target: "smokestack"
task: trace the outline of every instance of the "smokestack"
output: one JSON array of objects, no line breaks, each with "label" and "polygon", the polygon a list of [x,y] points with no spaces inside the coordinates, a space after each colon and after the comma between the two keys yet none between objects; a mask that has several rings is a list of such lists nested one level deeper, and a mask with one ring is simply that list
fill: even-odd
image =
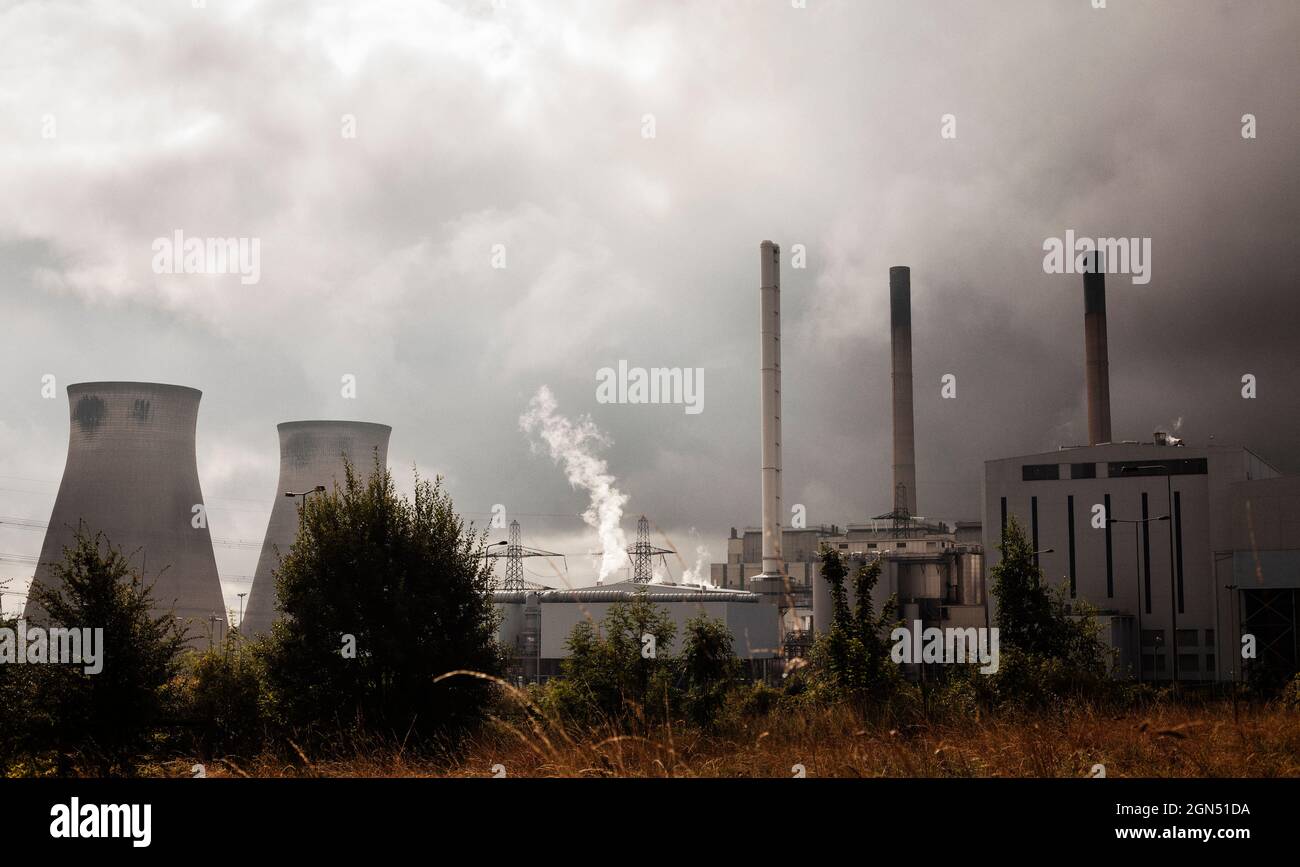
[{"label": "smokestack", "polygon": [[760,246],[761,269],[761,389],[762,437],[761,453],[762,467],[762,518],[763,540],[762,565],[764,577],[784,576],[784,561],[782,549],[781,479],[781,447],[780,292],[779,247],[770,241],[764,241]]},{"label": "smokestack", "polygon": [[1084,277],[1085,317],[1086,388],[1087,392],[1089,445],[1112,442],[1108,363],[1107,324],[1106,320],[1104,258],[1100,251],[1088,251],[1085,255]]},{"label": "smokestack", "polygon": [[268,526],[240,626],[241,636],[253,637],[269,632],[277,617],[274,572],[295,541],[299,523],[298,510],[303,497],[285,497],[286,492],[300,493],[313,490],[319,484],[331,489],[334,482],[344,483],[345,477],[344,457],[351,461],[358,476],[364,480],[373,473],[376,448],[380,465],[386,466],[390,426],[364,422],[318,420],[280,423],[277,428],[280,442],[280,472]]},{"label": "smokestack", "polygon": [[[195,438],[201,391],[183,386],[138,382],[96,382],[69,385],[70,429],[67,459],[25,609],[26,618],[46,626],[46,613],[36,601],[36,588],[57,582],[51,564],[61,562],[79,524],[90,534],[102,532],[111,546],[120,549],[151,587],[155,613],[172,613],[181,619],[191,646],[199,646],[210,633],[219,641],[225,629],[211,618],[225,619],[225,606],[215,561],[197,469]],[[104,624],[63,624],[69,626],[108,626]]]},{"label": "smokestack", "polygon": [[916,479],[913,398],[910,287],[910,268],[905,266],[890,267],[891,357],[893,429],[893,467],[894,493],[893,510],[896,515],[916,515]]}]

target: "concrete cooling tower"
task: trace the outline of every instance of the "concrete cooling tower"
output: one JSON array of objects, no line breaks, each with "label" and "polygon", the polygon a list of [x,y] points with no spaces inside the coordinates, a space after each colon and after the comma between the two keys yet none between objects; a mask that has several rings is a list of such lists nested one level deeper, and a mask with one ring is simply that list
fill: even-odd
[{"label": "concrete cooling tower", "polygon": [[[130,382],[75,383],[67,388],[71,410],[68,456],[25,611],[30,622],[43,623],[46,614],[35,602],[35,588],[54,582],[51,564],[62,560],[64,546],[70,546],[79,523],[92,533],[102,531],[113,546],[119,548],[153,588],[153,599],[158,611],[172,610],[183,620],[192,644],[205,643],[211,633],[220,639],[224,628],[211,618],[225,618],[223,598],[206,517],[199,521],[196,508],[204,503],[197,471],[195,440],[200,391],[183,386]],[[77,624],[90,629],[104,624]]]},{"label": "concrete cooling tower", "polygon": [[302,494],[321,486],[328,488],[345,478],[345,455],[362,476],[368,477],[373,470],[375,449],[382,465],[386,465],[390,426],[372,423],[344,421],[297,421],[278,425],[280,444],[280,473],[272,511],[240,630],[244,636],[255,637],[268,633],[277,616],[274,570],[278,569],[280,558],[287,554],[296,537],[299,521],[298,510],[303,497],[288,497],[286,493]]}]

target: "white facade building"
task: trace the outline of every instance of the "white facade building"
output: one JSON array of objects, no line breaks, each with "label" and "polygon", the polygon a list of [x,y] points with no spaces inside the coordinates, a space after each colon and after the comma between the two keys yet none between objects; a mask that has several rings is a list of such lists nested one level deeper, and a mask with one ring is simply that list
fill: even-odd
[{"label": "white facade building", "polygon": [[[1154,443],[1108,443],[985,462],[983,539],[989,575],[1000,560],[1001,530],[1013,515],[1034,547],[1046,581],[1067,584],[1072,597],[1089,601],[1110,621],[1107,636],[1132,671],[1140,634],[1143,680],[1172,680],[1176,666],[1179,681],[1231,680],[1240,644],[1233,618],[1242,601],[1228,585],[1245,585],[1244,573],[1252,559],[1241,550],[1244,502],[1262,481],[1277,479],[1280,473],[1251,451],[1240,447],[1213,446],[1197,448],[1169,444],[1171,439],[1158,437]],[[1275,533],[1276,565],[1268,577],[1275,589],[1300,587],[1299,516],[1289,534]],[[1277,490],[1276,501],[1300,502],[1293,486]]]}]

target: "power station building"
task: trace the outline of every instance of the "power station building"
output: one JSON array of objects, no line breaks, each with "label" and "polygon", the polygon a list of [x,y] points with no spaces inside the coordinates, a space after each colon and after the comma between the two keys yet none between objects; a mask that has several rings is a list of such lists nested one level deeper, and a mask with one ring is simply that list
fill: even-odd
[{"label": "power station building", "polygon": [[887,516],[866,522],[783,530],[788,584],[763,580],[758,559],[762,531],[747,527],[742,534],[733,529],[727,544],[727,562],[711,564],[711,583],[723,589],[750,589],[782,608],[788,652],[797,655],[799,640],[810,639],[812,630],[824,631],[830,620],[829,586],[821,578],[820,548],[824,545],[836,550],[854,566],[874,557],[882,560],[882,572],[874,600],[879,608],[892,595],[897,595],[900,616],[944,626],[985,626],[987,618],[980,525],[972,521],[951,525],[922,518],[897,519]]},{"label": "power station building", "polygon": [[239,625],[242,636],[255,637],[268,633],[277,617],[275,571],[295,540],[299,524],[299,504],[319,488],[328,488],[345,480],[345,461],[351,461],[358,475],[368,477],[373,470],[376,455],[381,466],[386,466],[391,427],[380,424],[350,421],[314,420],[281,423],[278,427],[280,451],[280,468],[276,493],[248,601],[248,606]]},{"label": "power station building", "polygon": [[532,683],[560,675],[562,660],[568,656],[567,642],[575,626],[586,620],[598,628],[612,605],[633,601],[638,593],[648,594],[650,600],[668,613],[677,628],[673,647],[656,649],[660,653],[678,652],[687,621],[703,614],[723,622],[733,635],[733,650],[749,666],[752,677],[764,678],[775,672],[774,664],[781,652],[781,637],[776,610],[755,593],[664,583],[638,583],[629,581],[605,586],[570,589],[537,589],[498,591],[492,597],[502,617],[497,640],[514,654],[513,676]]},{"label": "power station building", "polygon": [[727,562],[711,564],[711,583],[726,590],[750,590],[779,610],[784,657],[805,656],[814,633],[828,628],[831,616],[829,586],[821,579],[820,550],[826,545],[846,557],[850,570],[870,559],[880,559],[883,568],[873,599],[878,611],[892,595],[897,599],[899,619],[922,620],[926,627],[987,626],[988,617],[983,568],[983,543],[978,522],[960,522],[952,526],[917,516],[911,320],[911,271],[907,266],[889,268],[891,340],[890,354],[893,437],[891,512],[861,523],[793,528],[782,526],[781,495],[780,285],[779,248],[770,242],[761,244],[761,442],[762,526],[739,533],[733,528],[727,543]]},{"label": "power station building", "polygon": [[50,586],[55,579],[52,566],[63,559],[63,549],[70,545],[79,526],[92,535],[101,531],[112,546],[121,550],[151,588],[156,611],[172,611],[181,621],[192,646],[221,630],[225,609],[197,468],[195,437],[201,391],[183,386],[140,382],[94,382],[69,385],[70,429],[67,459],[27,601],[25,615],[33,623],[43,623],[45,614],[35,600],[37,587]]},{"label": "power station building", "polygon": [[[1028,536],[1047,581],[1067,583],[1069,595],[1098,607],[1105,622],[1104,635],[1118,655],[1117,675],[1131,674],[1145,680],[1226,681],[1247,673],[1284,678],[1298,669],[1297,613],[1300,609],[1300,478],[1284,478],[1259,455],[1242,446],[1189,446],[1159,430],[1150,442],[1112,441],[1103,259],[1089,252],[1084,277],[1086,383],[1089,444],[1032,455],[987,461],[984,476],[984,542],[991,570],[1000,560],[1001,535],[1012,515]],[[1241,637],[1250,634],[1257,645],[1255,659],[1242,659]]]}]

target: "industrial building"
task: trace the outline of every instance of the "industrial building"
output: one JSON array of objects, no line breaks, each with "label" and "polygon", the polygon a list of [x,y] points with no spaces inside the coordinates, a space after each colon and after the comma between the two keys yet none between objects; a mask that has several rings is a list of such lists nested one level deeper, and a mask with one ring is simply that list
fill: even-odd
[{"label": "industrial building", "polygon": [[377,454],[380,465],[385,466],[391,427],[381,424],[349,421],[315,420],[280,423],[277,428],[280,448],[280,470],[271,513],[245,611],[239,625],[241,636],[256,637],[268,633],[277,617],[274,572],[296,538],[299,522],[299,507],[303,500],[320,489],[326,489],[345,480],[345,461],[351,461],[361,475],[369,477]]},{"label": "industrial building", "polygon": [[[1172,679],[1176,658],[1179,680],[1210,680],[1230,678],[1236,640],[1231,618],[1235,602],[1225,585],[1234,584],[1237,561],[1249,563],[1247,539],[1234,538],[1234,502],[1252,496],[1256,480],[1275,480],[1280,474],[1247,448],[1224,446],[1193,447],[1165,445],[1161,441],[1099,444],[986,462],[985,473],[986,544],[990,569],[1000,561],[1001,530],[1014,515],[1036,551],[1048,551],[1036,557],[1047,581],[1068,584],[1071,597],[1086,600],[1108,618],[1120,621],[1112,642],[1119,654],[1121,671],[1128,666],[1136,676],[1137,638],[1142,638],[1141,675],[1145,679]],[[1300,569],[1291,568],[1291,587],[1299,586]],[[1269,569],[1270,576],[1280,580],[1283,566]]]},{"label": "industrial building", "polygon": [[829,588],[821,578],[819,552],[824,545],[837,550],[855,565],[874,557],[882,560],[882,573],[875,592],[878,611],[892,594],[897,599],[899,619],[922,620],[926,626],[987,626],[988,615],[983,573],[983,550],[979,523],[962,521],[952,526],[917,516],[911,320],[911,268],[891,267],[889,274],[893,440],[891,511],[867,522],[799,528],[782,527],[781,498],[780,278],[778,246],[766,241],[761,246],[761,441],[762,527],[738,533],[734,527],[727,543],[727,562],[711,564],[711,582],[721,588],[753,591],[780,611],[783,653],[788,658],[805,655],[815,631],[825,631],[831,619]]},{"label": "industrial building", "polygon": [[25,617],[38,624],[46,617],[35,601],[35,589],[53,582],[52,564],[61,561],[79,526],[91,533],[102,532],[113,546],[120,549],[151,586],[157,611],[175,610],[192,647],[222,631],[226,614],[197,469],[195,437],[201,391],[183,386],[135,382],[96,382],[69,385],[70,429],[67,458],[26,605]]},{"label": "industrial building", "polygon": [[[562,660],[569,655],[566,645],[574,627],[586,619],[598,627],[612,606],[633,600],[637,593],[647,593],[653,602],[666,610],[676,627],[675,645],[679,645],[688,620],[703,614],[723,622],[733,635],[733,650],[749,667],[751,675],[761,679],[774,673],[781,639],[775,607],[767,604],[755,593],[714,589],[701,586],[627,581],[606,586],[571,589],[537,589],[497,591],[492,598],[502,617],[497,636],[502,646],[513,652],[513,677],[532,683],[559,675]],[[675,653],[680,647],[658,648],[659,653]]]},{"label": "industrial building", "polygon": [[1101,611],[1104,635],[1117,654],[1117,673],[1147,680],[1220,681],[1240,676],[1240,635],[1255,635],[1260,655],[1245,666],[1285,674],[1297,671],[1297,612],[1300,600],[1300,479],[1284,477],[1251,449],[1225,445],[1190,446],[1162,431],[1147,442],[1112,442],[1104,274],[1097,259],[1084,275],[1086,380],[1089,444],[985,462],[984,541],[990,570],[1000,561],[1001,532],[1013,515],[1029,537],[1047,581],[1067,583],[1070,597],[1087,601]]}]

